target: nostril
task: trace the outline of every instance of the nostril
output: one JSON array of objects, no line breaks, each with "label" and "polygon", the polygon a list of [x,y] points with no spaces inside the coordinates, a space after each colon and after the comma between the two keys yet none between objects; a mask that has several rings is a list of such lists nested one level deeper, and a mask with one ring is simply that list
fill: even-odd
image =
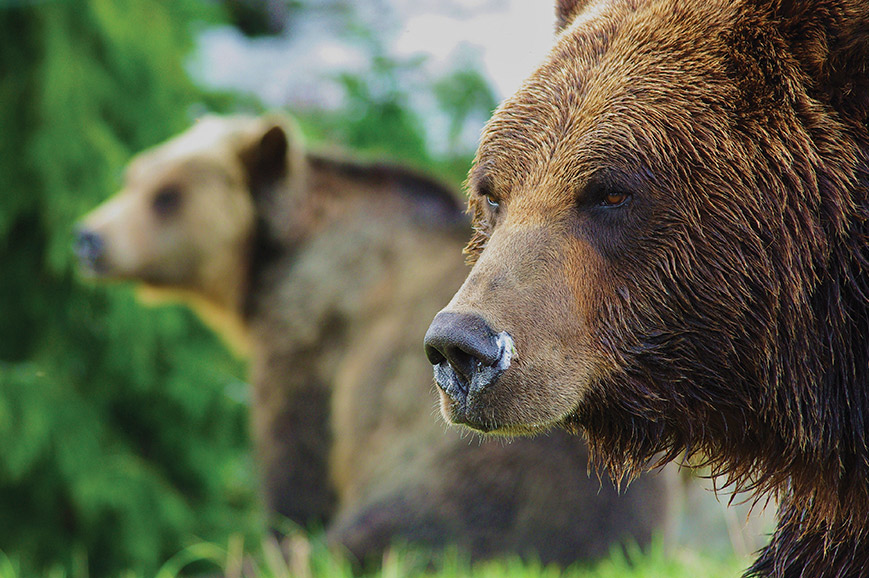
[{"label": "nostril", "polygon": [[473,380],[473,376],[481,362],[471,353],[463,350],[457,347],[448,348],[448,352],[446,359],[455,372],[459,375],[464,382],[469,383]]},{"label": "nostril", "polygon": [[437,365],[441,363],[446,360],[445,356],[435,347],[427,343],[425,345],[425,352],[427,357],[429,361],[432,365]]}]

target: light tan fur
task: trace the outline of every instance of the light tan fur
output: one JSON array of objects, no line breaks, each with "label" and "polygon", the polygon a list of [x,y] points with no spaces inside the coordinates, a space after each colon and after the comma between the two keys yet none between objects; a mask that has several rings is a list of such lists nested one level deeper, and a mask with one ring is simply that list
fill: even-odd
[{"label": "light tan fur", "polygon": [[[268,510],[302,525],[324,523],[328,539],[362,560],[377,560],[392,541],[405,541],[437,551],[450,543],[478,558],[509,552],[564,563],[607,554],[611,545],[628,536],[646,544],[655,528],[665,527],[670,493],[662,476],[639,480],[624,496],[586,476],[586,447],[580,439],[563,434],[511,443],[479,442],[445,426],[436,413],[430,367],[419,351],[427,322],[468,273],[460,253],[471,228],[452,191],[422,174],[390,164],[369,164],[307,152],[289,122],[273,118],[210,118],[163,146],[144,153],[131,163],[124,192],[83,220],[83,231],[101,234],[106,255],[90,255],[95,273],[142,282],[150,293],[181,298],[232,341],[247,343],[251,361],[253,435]],[[179,188],[183,197],[169,214],[154,213],[154,198],[168,183]]]}]

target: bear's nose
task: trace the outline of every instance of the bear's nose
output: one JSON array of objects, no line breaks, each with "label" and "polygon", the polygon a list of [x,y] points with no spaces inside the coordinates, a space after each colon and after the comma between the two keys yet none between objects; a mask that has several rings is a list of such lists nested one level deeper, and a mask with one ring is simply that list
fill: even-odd
[{"label": "bear's nose", "polygon": [[80,229],[76,231],[74,245],[74,251],[81,264],[93,271],[96,271],[99,263],[104,252],[104,242],[102,238],[98,233],[85,229]]},{"label": "bear's nose", "polygon": [[513,350],[512,341],[507,334],[496,334],[482,317],[476,314],[460,313],[443,311],[437,314],[427,332],[424,341],[426,355],[434,367],[436,382],[446,393],[458,401],[463,401],[469,394],[491,385],[508,365]]},{"label": "bear's nose", "polygon": [[449,312],[440,312],[434,319],[427,332],[424,341],[426,354],[432,364],[436,365],[445,359],[458,368],[464,370],[471,360],[479,361],[486,365],[492,365],[497,361],[499,351],[494,332],[480,315]]}]

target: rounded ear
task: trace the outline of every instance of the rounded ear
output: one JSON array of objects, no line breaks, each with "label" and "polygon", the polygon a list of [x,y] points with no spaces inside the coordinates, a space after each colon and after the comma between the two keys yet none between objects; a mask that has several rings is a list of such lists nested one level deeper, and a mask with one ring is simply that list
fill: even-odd
[{"label": "rounded ear", "polygon": [[557,0],[556,7],[556,33],[566,29],[583,7],[587,4],[588,0]]},{"label": "rounded ear", "polygon": [[869,3],[865,0],[754,0],[762,10],[767,10],[790,46],[793,56],[814,84],[815,92],[844,116],[861,123],[869,122]]},{"label": "rounded ear", "polygon": [[829,73],[829,89],[831,93],[831,104],[844,115],[865,124],[869,122],[869,3],[861,0],[854,3],[854,7],[859,6],[860,12],[852,16],[835,35],[837,41],[832,44],[827,69]]},{"label": "rounded ear", "polygon": [[265,118],[239,152],[240,157],[247,173],[250,188],[252,193],[256,196],[287,176],[290,169],[290,138],[283,122],[277,122],[272,119]]},{"label": "rounded ear", "polygon": [[306,189],[308,158],[301,133],[292,117],[281,114],[269,114],[262,117],[248,120],[235,146],[247,178],[249,190],[260,225],[258,234],[273,241],[277,239],[285,239],[291,236],[295,213],[299,203],[307,194]]}]

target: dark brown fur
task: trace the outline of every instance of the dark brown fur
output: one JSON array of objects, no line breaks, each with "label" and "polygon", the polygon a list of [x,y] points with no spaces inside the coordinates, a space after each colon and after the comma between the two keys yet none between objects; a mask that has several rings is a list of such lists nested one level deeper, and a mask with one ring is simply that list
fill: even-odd
[{"label": "dark brown fur", "polygon": [[869,250],[869,3],[855,0],[778,1],[636,0],[585,3],[563,0],[557,5],[562,30],[548,59],[495,114],[486,128],[468,186],[476,231],[466,250],[475,267],[446,310],[483,316],[495,332],[507,331],[516,342],[517,362],[465,408],[442,394],[445,415],[486,431],[533,432],[555,423],[588,434],[594,460],[618,478],[636,475],[653,463],[687,457],[707,463],[737,488],[782,498],[779,526],[771,543],[748,574],[760,576],[864,576],[869,574],[869,324],[867,313]]},{"label": "dark brown fur", "polygon": [[[139,261],[132,255],[106,256],[103,273],[143,281],[175,295],[180,288],[210,299],[219,327],[240,327],[250,352],[254,438],[269,511],[304,525],[324,523],[330,541],[349,550],[357,559],[378,561],[385,548],[396,541],[437,550],[451,543],[476,558],[515,552],[565,564],[606,554],[613,543],[629,536],[643,544],[665,523],[668,494],[661,476],[644,478],[623,496],[587,476],[587,448],[581,440],[561,432],[535,440],[479,442],[445,426],[432,405],[431,367],[417,354],[428,320],[468,273],[460,254],[471,228],[452,191],[428,177],[394,165],[360,163],[306,152],[284,119],[215,118],[201,122],[179,146],[168,145],[140,155],[129,170],[128,189],[115,202],[133,204],[129,214],[116,205],[84,220],[84,227],[103,232],[107,244],[121,245],[125,231],[142,231],[132,250],[168,235],[175,240],[162,257],[169,264],[181,253],[202,272],[233,254],[236,260],[220,267],[221,274],[185,274],[173,279],[158,273],[160,259],[152,255],[147,277],[135,268],[119,272],[120,264]],[[168,179],[184,195],[175,214],[165,214],[150,225],[112,227],[102,215],[149,219],[154,196],[166,190]],[[234,207],[233,211],[206,214],[208,207]],[[208,196],[208,205],[198,205],[197,194]],[[227,203],[238,198],[248,209]],[[242,288],[227,293],[222,284]],[[191,303],[190,292],[179,296]]]}]

